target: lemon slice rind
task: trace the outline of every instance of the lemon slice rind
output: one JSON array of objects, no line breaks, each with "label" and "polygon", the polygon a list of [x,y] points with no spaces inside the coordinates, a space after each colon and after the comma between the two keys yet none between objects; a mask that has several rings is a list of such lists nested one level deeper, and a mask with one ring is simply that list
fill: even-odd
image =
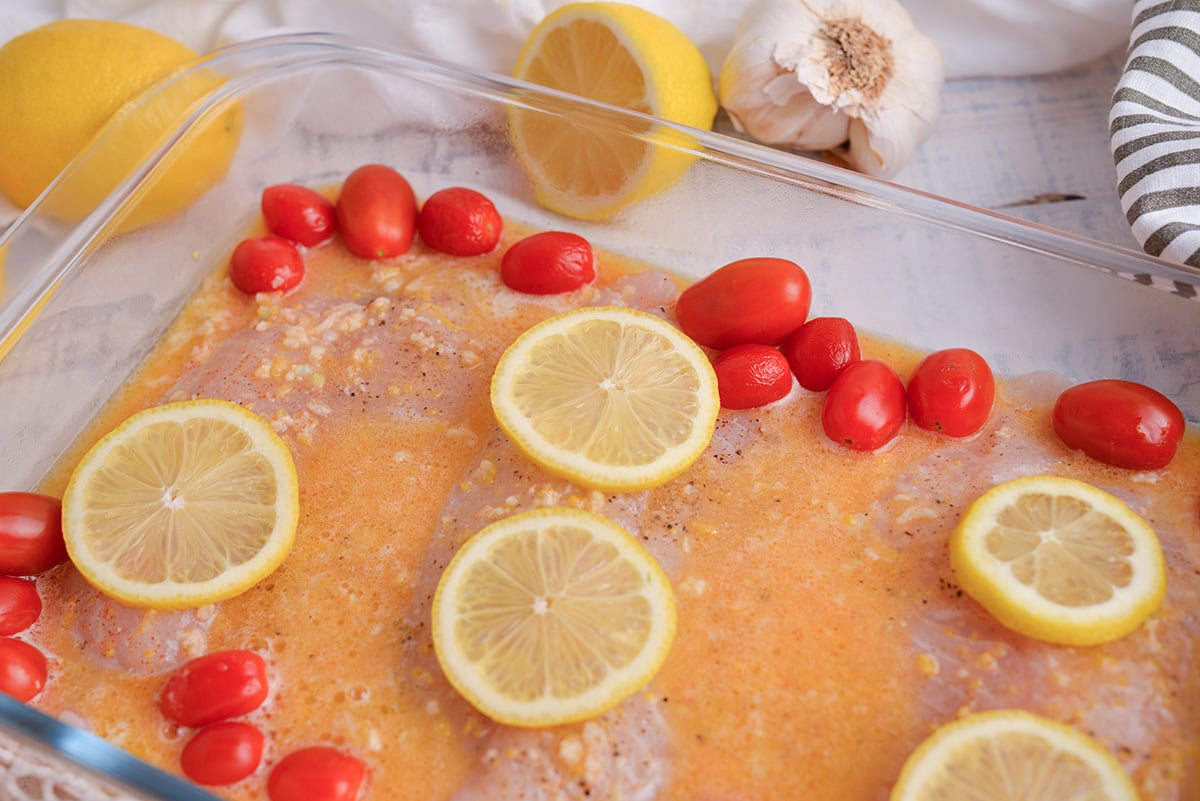
[{"label": "lemon slice rind", "polygon": [[[237,596],[271,573],[291,551],[299,518],[298,484],[294,463],[286,444],[263,418],[234,403],[210,398],[158,405],[132,415],[96,443],[77,464],[63,495],[63,532],[68,555],[83,577],[106,594],[130,605],[159,609],[190,609]],[[96,482],[103,472],[103,481],[111,482],[113,461],[120,462],[122,449],[141,448],[140,438],[152,427],[164,424],[188,425],[201,421],[227,427],[247,436],[252,452],[241,454],[268,467],[269,475],[258,477],[274,487],[270,516],[272,530],[261,535],[262,543],[250,557],[234,565],[227,562],[217,575],[203,581],[183,581],[167,578],[145,581],[128,575],[130,559],[102,552],[95,544],[104,536],[112,547],[144,550],[146,545],[98,531],[117,514],[128,514],[129,508],[105,510],[104,492]],[[147,516],[162,512],[161,506],[169,504],[167,487],[144,487],[142,493],[159,494],[164,500],[160,505],[147,507]],[[205,532],[216,535],[212,539],[217,558],[228,558],[230,549],[216,540],[229,532]],[[178,454],[160,454],[167,469],[178,467]],[[239,504],[237,481],[233,483],[224,502]]]},{"label": "lemon slice rind", "polygon": [[[436,656],[452,686],[477,709],[499,723],[524,727],[554,726],[587,720],[603,714],[645,686],[654,676],[670,650],[676,627],[676,613],[671,584],[652,555],[619,525],[597,514],[571,508],[542,508],[503,519],[484,528],[463,545],[446,568],[434,596],[432,611],[433,640]],[[493,633],[465,645],[458,630],[466,614],[489,615],[495,610],[480,607],[479,598],[486,595],[475,582],[479,565],[494,566],[496,549],[520,537],[528,540],[519,544],[538,551],[537,537],[551,536],[556,529],[584,530],[590,537],[588,548],[606,547],[636,572],[638,585],[621,588],[621,597],[638,596],[645,599],[649,613],[632,622],[619,615],[603,615],[603,626],[613,626],[614,636],[626,637],[628,626],[645,627],[641,647],[636,656],[624,664],[609,666],[601,681],[575,681],[578,690],[564,696],[544,692],[534,697],[517,698],[496,686],[478,653],[474,656],[467,650],[484,648],[479,640],[498,641],[511,636],[513,626],[499,627]],[[532,594],[541,589],[529,576],[507,576],[505,580]],[[548,659],[548,669],[568,663],[569,659]],[[552,612],[556,600],[551,598],[546,606]],[[604,605],[604,596],[590,599]],[[598,643],[596,652],[605,650]]]},{"label": "lemon slice rind", "polygon": [[[1102,644],[1130,634],[1160,607],[1166,591],[1165,563],[1160,544],[1152,528],[1121,500],[1086,482],[1055,476],[1029,476],[995,486],[971,504],[950,539],[951,566],[963,589],[1008,628],[1034,638],[1059,644],[1082,646]],[[989,537],[995,529],[998,515],[1023,497],[1045,495],[1082,501],[1093,512],[1122,529],[1124,552],[1113,552],[1108,559],[1126,561],[1132,568],[1130,581],[1122,586],[1111,583],[1111,596],[1105,601],[1083,605],[1068,605],[1046,597],[1027,581],[1018,580],[1009,562],[997,557],[989,547]]]}]

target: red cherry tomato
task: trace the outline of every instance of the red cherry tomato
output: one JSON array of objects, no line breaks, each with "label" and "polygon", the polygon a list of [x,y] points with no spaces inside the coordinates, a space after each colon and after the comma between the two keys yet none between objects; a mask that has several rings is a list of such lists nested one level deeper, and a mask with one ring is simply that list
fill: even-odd
[{"label": "red cherry tomato", "polygon": [[405,253],[410,249],[416,233],[418,212],[415,196],[409,182],[393,168],[379,164],[370,164],[358,168],[350,173],[343,184],[335,207],[338,225],[345,243],[352,254],[367,259],[391,258]]},{"label": "red cherry tomato", "polygon": [[1174,456],[1183,436],[1186,424],[1182,412],[1171,400],[1157,391],[1140,383],[1115,379],[1103,379],[1073,386],[1061,393],[1052,411],[1053,427],[1060,438],[1069,448],[1081,450],[1091,458],[1116,467],[1139,470],[1156,470],[1167,466]]},{"label": "red cherry tomato", "polygon": [[891,441],[899,432],[906,418],[905,387],[895,372],[884,363],[874,360],[861,360],[846,367],[828,390],[822,412],[822,424],[827,435],[836,442],[856,450],[867,451],[876,450]]},{"label": "red cherry tomato", "polygon": [[337,229],[335,207],[329,200],[311,188],[294,184],[280,184],[267,187],[262,193],[260,206],[266,226],[271,233],[306,247],[312,247],[330,239]]},{"label": "red cherry tomato", "polygon": [[183,726],[198,727],[248,713],[259,707],[267,697],[268,687],[266,664],[262,657],[253,652],[244,650],[231,650],[208,654],[189,661],[176,670],[167,681],[159,700],[160,709],[165,717]]},{"label": "red cherry tomato", "polygon": [[329,746],[315,746],[300,749],[285,756],[272,770],[268,778],[267,789],[270,801],[353,801],[357,798],[365,776],[365,765],[358,759]]},{"label": "red cherry tomato", "polygon": [[298,285],[304,276],[305,268],[303,258],[293,243],[281,237],[271,235],[263,237],[248,238],[239,243],[234,250],[230,262],[230,278],[235,287],[245,293],[287,291]]},{"label": "red cherry tomato", "polygon": [[453,187],[437,191],[423,203],[418,216],[419,234],[426,245],[436,251],[456,256],[472,256],[485,254],[493,250],[499,242],[502,230],[502,219],[492,202],[482,194],[466,187]]},{"label": "red cherry tomato", "polygon": [[713,366],[717,378],[721,405],[728,409],[745,409],[761,406],[780,399],[787,395],[792,385],[792,375],[786,359],[779,350],[771,346],[751,343],[733,346],[723,351],[714,359]]},{"label": "red cherry tomato", "polygon": [[937,431],[953,437],[966,437],[979,431],[989,418],[993,406],[995,387],[993,374],[985,359],[973,350],[962,348],[952,348],[931,353],[922,360],[911,377],[907,390],[909,412],[915,424],[923,429]]},{"label": "red cherry tomato", "polygon": [[61,504],[58,499],[37,493],[23,492],[1,492],[0,497],[0,575],[23,576],[39,574],[65,561],[67,556],[61,525]]},{"label": "red cherry tomato", "polygon": [[800,385],[806,389],[817,392],[827,391],[836,378],[850,364],[861,359],[861,353],[857,334],[852,324],[843,317],[820,317],[811,319],[786,337],[780,347]]},{"label": "red cherry tomato", "polygon": [[37,590],[33,583],[25,579],[8,576],[0,576],[0,635],[7,636],[22,632],[36,621],[42,611],[42,603]]},{"label": "red cherry tomato", "polygon": [[216,786],[233,784],[253,774],[260,764],[264,746],[264,737],[261,731],[252,725],[243,722],[225,721],[211,724],[201,729],[192,736],[184,746],[181,753],[181,767],[185,775],[196,783],[207,786]]},{"label": "red cherry tomato", "polygon": [[46,658],[38,648],[21,640],[5,637],[0,639],[0,692],[8,695],[23,703],[32,699],[44,688],[47,678],[48,670]]},{"label": "red cherry tomato", "polygon": [[806,321],[811,301],[811,286],[808,276],[800,266],[786,259],[765,257],[743,259],[727,264],[682,292],[677,302],[676,316],[681,329],[700,345],[721,350],[740,343],[777,344]]},{"label": "red cherry tomato", "polygon": [[595,277],[593,249],[585,238],[575,234],[561,231],[547,231],[529,236],[513,244],[502,256],[501,277],[507,286],[517,291],[532,294],[552,294],[572,291],[592,281]]}]

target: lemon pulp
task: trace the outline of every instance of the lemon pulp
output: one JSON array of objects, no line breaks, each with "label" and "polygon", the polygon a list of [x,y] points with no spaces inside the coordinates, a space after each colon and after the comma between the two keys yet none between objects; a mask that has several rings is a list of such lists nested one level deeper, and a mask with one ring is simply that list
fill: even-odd
[{"label": "lemon pulp", "polygon": [[69,556],[82,574],[102,591],[129,604],[154,608],[191,608],[240,594],[274,570],[292,548],[298,519],[298,483],[290,451],[267,422],[240,406],[225,401],[203,400],[160,405],[133,415],[92,447],[77,464],[63,497],[63,530]]},{"label": "lemon pulp", "polygon": [[1166,585],[1164,557],[1154,531],[1122,501],[1086,482],[1052,476],[1032,476],[1004,483],[988,491],[969,507],[950,539],[951,565],[964,589],[1005,625],[1028,636],[1060,644],[1091,645],[1118,639],[1136,629],[1161,605]]},{"label": "lemon pulp", "polygon": [[[697,128],[710,129],[716,113],[717,104],[708,67],[696,46],[673,23],[644,9],[620,3],[586,2],[565,5],[545,17],[526,39],[514,71],[515,77],[594,100]],[[693,162],[695,141],[681,132],[646,121],[624,122],[608,128],[603,122],[569,118],[528,108],[514,108],[509,116],[513,144],[531,180],[538,201],[552,210],[582,219],[605,219],[633,202],[658,193],[676,181]]]},{"label": "lemon pulp", "polygon": [[587,487],[609,491],[634,490],[658,486],[685,471],[710,442],[720,405],[715,374],[706,354],[692,341],[666,321],[649,313],[621,307],[586,307],[554,316],[525,331],[500,357],[491,385],[491,404],[501,428],[527,456],[551,472]]},{"label": "lemon pulp", "polygon": [[670,584],[653,557],[624,528],[596,514],[569,508],[547,508],[515,515],[484,528],[459,550],[443,574],[435,594],[432,613],[435,652],[449,680],[476,708],[499,722],[520,726],[548,726],[588,719],[606,711],[645,685],[654,676],[670,649],[677,619]]},{"label": "lemon pulp", "polygon": [[1068,725],[1020,710],[998,710],[969,715],[940,727],[909,756],[892,791],[891,801],[950,801],[969,798],[973,801],[1062,801],[1066,799],[1087,799],[1091,801],[1137,801],[1137,792],[1121,765],[1099,742]]}]

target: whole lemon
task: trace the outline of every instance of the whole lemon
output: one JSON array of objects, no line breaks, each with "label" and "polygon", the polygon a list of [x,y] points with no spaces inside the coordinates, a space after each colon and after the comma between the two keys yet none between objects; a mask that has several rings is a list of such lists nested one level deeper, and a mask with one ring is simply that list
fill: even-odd
[{"label": "whole lemon", "polygon": [[[67,178],[69,191],[58,193],[47,210],[56,217],[74,222],[90,212],[222,83],[219,76],[202,68],[188,71],[151,100],[137,101],[140,94],[198,56],[193,50],[169,37],[137,26],[110,20],[70,19],[53,22],[13,38],[0,49],[0,191],[20,207],[29,206],[76,155],[96,139],[100,149]],[[190,132],[121,223],[126,230],[178,213],[221,178],[228,168],[241,135],[242,109],[232,102]]]}]

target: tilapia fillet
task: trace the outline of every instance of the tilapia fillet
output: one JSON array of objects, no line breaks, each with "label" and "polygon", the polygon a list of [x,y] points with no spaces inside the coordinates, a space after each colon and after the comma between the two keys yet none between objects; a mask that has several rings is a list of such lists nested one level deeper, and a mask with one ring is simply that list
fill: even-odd
[{"label": "tilapia fillet", "polygon": [[[840,448],[820,433],[820,395],[798,389],[766,409],[722,412],[711,447],[684,475],[653,491],[608,495],[570,485],[539,470],[498,430],[486,401],[491,371],[504,347],[536,320],[578,304],[624,303],[671,317],[676,285],[662,272],[622,275],[604,269],[598,286],[550,299],[515,295],[496,280],[496,257],[444,260],[417,247],[412,258],[366,265],[331,247],[316,251],[304,286],[287,297],[247,303],[216,278],[205,285],[135,383],[98,421],[94,436],[145,404],[197,397],[224,397],[266,417],[290,444],[300,476],[302,518],[294,552],[278,571],[245,595],[199,611],[164,613],[129,609],[99,595],[66,566],[38,581],[47,609],[32,635],[53,659],[53,681],[35,703],[175,772],[187,733],[167,725],[155,705],[167,672],[193,655],[228,648],[254,648],[271,664],[271,698],[248,718],[268,735],[268,763],[302,744],[332,743],[358,754],[370,768],[369,797],[380,799],[665,799],[732,798],[885,799],[904,759],[936,725],[968,711],[1017,706],[1073,723],[1111,748],[1149,798],[1178,801],[1200,798],[1200,447],[1193,433],[1169,470],[1146,475],[1108,469],[1062,447],[1050,431],[1047,409],[1061,383],[1047,376],[1002,381],[996,411],[981,434],[961,442],[909,427],[883,453],[861,454]],[[662,564],[675,588],[681,618],[668,662],[646,688],[594,721],[544,730],[513,729],[490,722],[455,693],[438,668],[429,634],[429,604],[442,569],[465,538],[496,518],[551,504],[594,509],[630,529]],[[966,504],[995,483],[1035,472],[1086,479],[1123,498],[1156,528],[1169,563],[1167,603],[1143,629],[1112,645],[1082,649],[1043,644],[1005,630],[958,588],[949,565],[946,541]],[[866,336],[865,355],[885,354],[904,376],[918,354]],[[235,800],[266,797],[261,774],[219,792]],[[46,489],[62,490],[70,460]]]}]

